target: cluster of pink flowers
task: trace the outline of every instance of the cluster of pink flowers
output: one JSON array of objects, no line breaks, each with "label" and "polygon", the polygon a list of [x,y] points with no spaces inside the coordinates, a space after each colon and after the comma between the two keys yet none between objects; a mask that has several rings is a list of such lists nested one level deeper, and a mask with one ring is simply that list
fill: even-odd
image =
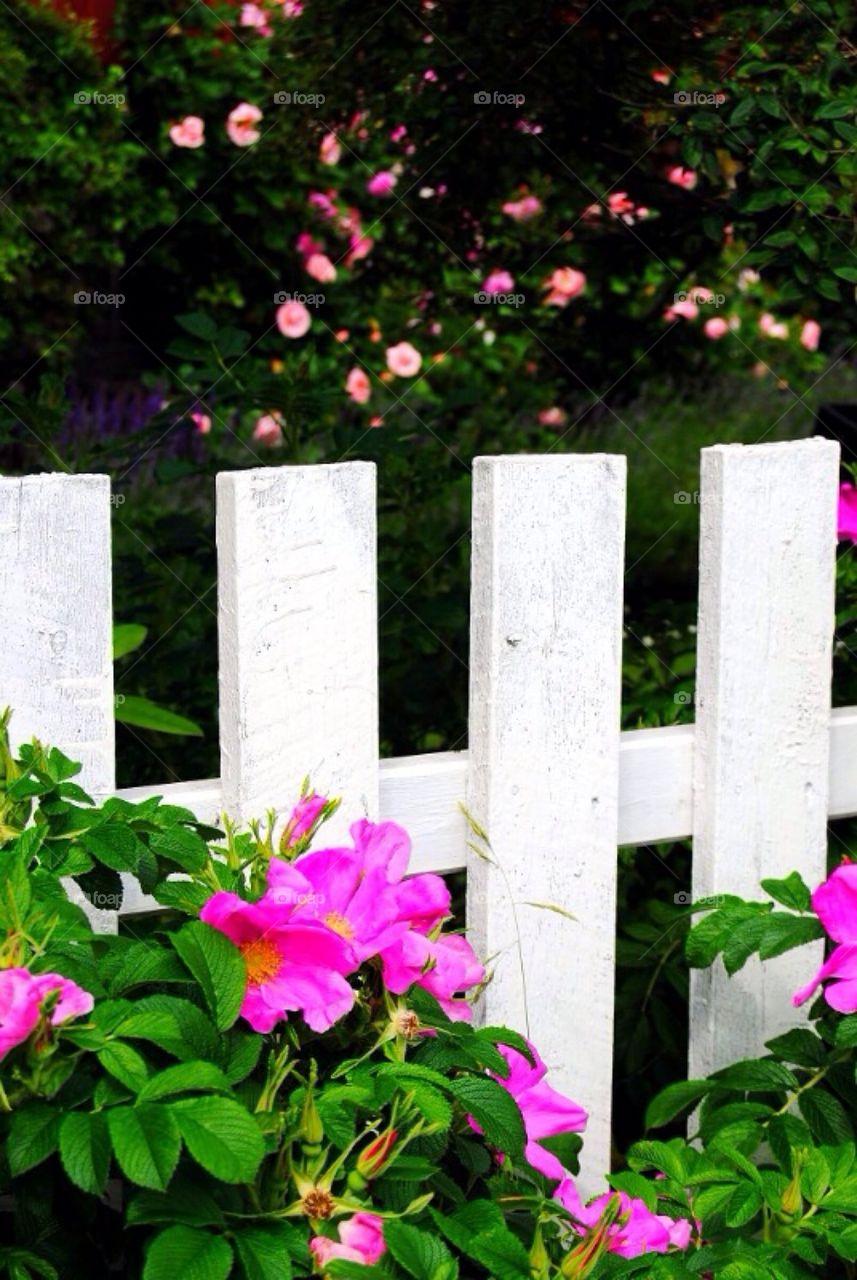
[{"label": "cluster of pink flowers", "polygon": [[840,865],[812,895],[812,906],[831,940],[838,944],[807,986],[796,992],[792,1000],[796,1007],[806,1002],[823,982],[830,981],[824,990],[825,1001],[834,1009],[845,1014],[857,1012],[857,864],[848,861]]},{"label": "cluster of pink flowers", "polygon": [[73,1018],[89,1013],[94,1003],[92,996],[72,981],[57,973],[33,974],[24,968],[11,967],[0,971],[0,1060],[18,1045],[26,1041],[40,1023],[44,1003],[52,996],[57,998],[48,1019],[52,1026],[58,1026]]},{"label": "cluster of pink flowers", "polygon": [[432,992],[451,1019],[468,1020],[472,1011],[461,995],[484,981],[484,970],[464,938],[440,932],[450,908],[449,892],[442,878],[428,873],[405,879],[410,852],[410,839],[398,824],[361,821],[351,827],[352,846],[327,848],[302,855],[292,862],[273,857],[268,868],[267,890],[256,903],[224,890],[215,894],[204,904],[200,918],[226,934],[242,950],[247,970],[247,984],[241,1013],[255,1030],[265,1033],[290,1012],[299,1011],[313,1031],[325,1031],[353,1008],[356,993],[347,980],[366,960],[378,957],[387,990],[399,995],[416,984]]},{"label": "cluster of pink flowers", "polygon": [[[629,226],[649,216],[649,209],[644,206],[635,204],[625,191],[611,193],[607,198],[606,207],[608,216],[615,219],[619,219]],[[582,218],[588,222],[595,222],[601,218],[605,207],[600,203],[593,203],[583,210]]]},{"label": "cluster of pink flowers", "polygon": [[543,210],[542,202],[536,195],[525,195],[518,199],[507,201],[501,205],[501,211],[517,222],[526,222],[538,216]]}]

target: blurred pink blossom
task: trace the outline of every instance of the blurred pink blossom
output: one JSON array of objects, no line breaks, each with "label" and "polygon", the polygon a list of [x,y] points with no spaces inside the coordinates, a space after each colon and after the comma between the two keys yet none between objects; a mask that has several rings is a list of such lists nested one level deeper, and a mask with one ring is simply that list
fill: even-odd
[{"label": "blurred pink blossom", "polygon": [[306,306],[300,301],[288,301],[279,307],[276,314],[276,323],[281,333],[291,339],[296,339],[305,335],[311,326],[311,318],[310,313]]},{"label": "blurred pink blossom", "polygon": [[342,147],[335,133],[331,132],[326,132],[322,138],[319,150],[319,158],[322,163],[329,166],[336,165],[340,160],[342,153]]},{"label": "blurred pink blossom", "polygon": [[770,312],[764,312],[759,319],[759,331],[768,337],[779,340],[784,340],[788,338],[788,327],[786,323],[782,321],[777,321],[775,317]]},{"label": "blurred pink blossom", "polygon": [[210,433],[212,424],[210,416],[199,411],[192,411],[188,416],[194,423],[199,434],[205,435]]},{"label": "blurred pink blossom", "polygon": [[249,146],[258,141],[261,135],[259,130],[253,127],[262,120],[262,112],[257,106],[243,101],[231,111],[227,119],[226,128],[230,140],[237,146]]},{"label": "blurred pink blossom", "polygon": [[396,175],[392,172],[388,170],[382,170],[372,176],[368,181],[366,185],[366,189],[371,195],[379,197],[387,197],[391,195],[398,182]]},{"label": "blurred pink blossom", "polygon": [[405,137],[407,133],[407,127],[403,124],[399,124],[391,130],[389,137],[392,142],[397,143]]},{"label": "blurred pink blossom", "polygon": [[513,290],[515,286],[515,282],[513,277],[507,270],[499,269],[491,272],[484,280],[482,286],[482,290],[486,293],[494,294],[507,293]]},{"label": "blurred pink blossom", "polygon": [[804,348],[810,351],[815,351],[818,349],[821,333],[821,328],[818,322],[812,319],[805,321],[802,327],[799,341]]},{"label": "blurred pink blossom", "polygon": [[668,169],[666,175],[666,180],[671,183],[679,186],[686,190],[692,190],[696,187],[698,180],[698,175],[694,170],[680,165],[675,165]]},{"label": "blurred pink blossom", "polygon": [[305,269],[312,278],[322,283],[330,283],[336,280],[337,274],[336,267],[327,255],[320,253],[314,253],[306,259],[304,265]]},{"label": "blurred pink blossom", "polygon": [[390,372],[398,376],[410,377],[418,373],[422,363],[422,357],[412,344],[407,341],[403,341],[386,349],[386,363]]},{"label": "blurred pink blossom", "polygon": [[204,144],[204,121],[201,117],[193,115],[187,115],[180,122],[172,126],[169,131],[169,136],[172,142],[178,147],[196,149]]},{"label": "blurred pink blossom", "polygon": [[719,317],[712,317],[705,321],[703,328],[704,335],[712,340],[718,340],[724,336],[729,332],[729,325],[726,319]]},{"label": "blurred pink blossom", "polygon": [[525,222],[535,217],[543,211],[542,201],[535,195],[526,195],[517,200],[506,201],[501,207],[502,212],[517,222]]},{"label": "blurred pink blossom", "polygon": [[253,439],[269,447],[274,447],[280,445],[283,439],[282,424],[282,416],[276,412],[272,413],[260,416],[255,423],[253,431]]},{"label": "blurred pink blossom", "polygon": [[369,379],[364,370],[355,366],[348,373],[345,385],[346,392],[356,404],[366,404],[371,397],[371,387]]},{"label": "blurred pink blossom", "polygon": [[540,410],[538,414],[538,420],[541,425],[550,426],[563,426],[567,420],[567,414],[563,409],[557,406],[552,407]]},{"label": "blurred pink blossom", "polygon": [[265,36],[272,36],[272,29],[268,20],[269,16],[267,12],[257,4],[251,2],[242,4],[241,8],[240,21],[241,26],[254,28],[261,34]]}]

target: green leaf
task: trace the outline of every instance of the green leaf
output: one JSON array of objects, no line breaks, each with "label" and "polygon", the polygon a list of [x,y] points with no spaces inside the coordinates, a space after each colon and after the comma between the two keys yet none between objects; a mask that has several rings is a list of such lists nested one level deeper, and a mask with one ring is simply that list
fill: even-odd
[{"label": "green leaf", "polygon": [[146,1104],[141,1106],[122,1106],[110,1109],[107,1113],[109,1131],[117,1161],[126,1177],[138,1185],[160,1191],[165,1190],[175,1169],[181,1149],[179,1130],[168,1108],[157,1104]]},{"label": "green leaf", "polygon": [[754,1218],[761,1208],[762,1204],[762,1191],[757,1185],[747,1182],[741,1182],[733,1191],[725,1208],[725,1220],[727,1225],[734,1228],[743,1226]]},{"label": "green leaf", "polygon": [[434,1280],[437,1270],[453,1260],[445,1244],[436,1236],[406,1223],[394,1220],[385,1222],[384,1229],[385,1242],[394,1260],[415,1280]]},{"label": "green leaf", "polygon": [[[811,906],[811,893],[799,873],[793,872],[783,880],[771,879],[761,880],[761,888],[779,903],[796,911],[808,911]],[[773,242],[774,236],[768,238],[769,243]]]},{"label": "green leaf", "polygon": [[103,1068],[132,1091],[137,1092],[143,1088],[149,1077],[149,1069],[142,1055],[130,1045],[118,1040],[110,1042],[98,1051],[97,1056]]},{"label": "green leaf", "polygon": [[115,704],[115,717],[118,721],[137,727],[174,735],[202,737],[204,732],[199,725],[187,718],[161,706],[142,696],[122,694]]},{"label": "green leaf", "polygon": [[714,1073],[711,1078],[718,1088],[724,1088],[745,1092],[759,1092],[790,1090],[797,1087],[798,1081],[793,1072],[780,1063],[765,1059],[751,1059],[733,1065]]},{"label": "green leaf", "polygon": [[291,1263],[287,1241],[287,1229],[273,1223],[269,1226],[254,1226],[244,1228],[234,1234],[233,1243],[246,1280],[290,1280],[292,1273]]},{"label": "green leaf", "polygon": [[814,1135],[820,1142],[833,1144],[850,1141],[854,1138],[854,1130],[847,1113],[841,1102],[829,1092],[817,1087],[801,1094],[799,1098],[800,1111]]},{"label": "green leaf", "polygon": [[198,1060],[190,1060],[167,1068],[151,1078],[139,1092],[138,1102],[153,1101],[160,1098],[186,1092],[231,1092],[231,1084],[220,1068],[209,1062]]},{"label": "green leaf", "polygon": [[62,1163],[68,1177],[82,1190],[96,1196],[103,1195],[109,1170],[111,1147],[104,1114],[76,1111],[65,1115],[59,1130],[59,1150]]},{"label": "green leaf", "polygon": [[151,1190],[142,1190],[133,1195],[127,1205],[126,1224],[180,1223],[191,1226],[224,1226],[223,1211],[207,1190],[177,1176],[172,1180],[167,1192],[158,1192]]},{"label": "green leaf", "polygon": [[135,872],[141,857],[147,852],[145,846],[130,827],[119,822],[106,822],[80,833],[78,840],[85,850],[100,862],[116,871],[123,872]]},{"label": "green leaf", "polygon": [[145,626],[139,624],[128,623],[124,624],[115,624],[113,628],[113,661],[118,660],[139,648],[145,640],[148,630]]},{"label": "green leaf", "polygon": [[38,1165],[57,1149],[59,1134],[59,1113],[45,1104],[36,1102],[23,1107],[12,1114],[6,1146],[6,1153],[11,1174],[17,1176]]},{"label": "green leaf", "polygon": [[450,1092],[468,1114],[472,1115],[482,1130],[486,1141],[515,1161],[520,1161],[523,1157],[525,1138],[523,1121],[517,1104],[505,1088],[486,1077],[462,1076],[449,1082]]},{"label": "green leaf", "polygon": [[706,1080],[690,1080],[675,1083],[662,1090],[648,1105],[645,1122],[647,1129],[662,1127],[710,1091],[713,1086]]},{"label": "green leaf", "polygon": [[211,343],[217,335],[218,330],[215,321],[207,314],[196,312],[176,316],[177,322],[187,333]]},{"label": "green leaf", "polygon": [[149,849],[158,856],[173,861],[184,870],[189,872],[200,871],[205,867],[209,859],[208,845],[197,833],[182,826],[174,826],[168,830],[155,833],[149,838]]},{"label": "green leaf", "polygon": [[815,113],[815,119],[838,119],[854,115],[855,111],[855,106],[852,101],[845,99],[836,99],[824,103]]},{"label": "green leaf", "polygon": [[628,1163],[633,1170],[638,1172],[643,1169],[652,1168],[664,1173],[667,1177],[683,1185],[687,1176],[682,1157],[681,1144],[669,1144],[659,1141],[647,1140],[633,1144],[628,1154]]},{"label": "green leaf", "polygon": [[851,283],[857,284],[857,267],[845,266],[843,267],[834,268],[834,274],[839,277]]},{"label": "green leaf", "polygon": [[252,1116],[234,1099],[210,1096],[183,1100],[170,1104],[170,1111],[176,1122],[190,1154],[206,1170],[221,1181],[239,1183],[252,1181],[264,1154],[264,1141],[258,1125]]},{"label": "green leaf", "polygon": [[798,917],[781,913],[774,913],[765,919],[762,936],[759,947],[759,955],[762,960],[767,960],[800,946],[823,937],[824,931],[819,921],[813,916],[802,916]]},{"label": "green leaf", "polygon": [[530,1280],[532,1272],[528,1253],[518,1238],[504,1225],[473,1237],[467,1248],[467,1253],[486,1268],[493,1280]]},{"label": "green leaf", "polygon": [[182,1225],[175,1225],[160,1233],[152,1242],[148,1250],[143,1271],[143,1280],[203,1280],[226,1280],[232,1270],[233,1253],[229,1244],[223,1237]]},{"label": "green leaf", "polygon": [[184,963],[199,984],[219,1031],[226,1030],[235,1022],[242,1002],[246,985],[246,967],[240,951],[225,935],[202,921],[193,921],[171,936],[170,940]]}]

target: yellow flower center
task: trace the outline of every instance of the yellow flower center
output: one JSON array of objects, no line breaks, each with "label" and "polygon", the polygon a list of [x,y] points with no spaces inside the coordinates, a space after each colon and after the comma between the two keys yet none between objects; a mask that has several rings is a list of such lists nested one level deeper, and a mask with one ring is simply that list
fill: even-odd
[{"label": "yellow flower center", "polygon": [[330,912],[323,918],[323,922],[332,930],[347,939],[352,939],[354,936],[354,931],[348,920],[343,916],[336,912]]},{"label": "yellow flower center", "polygon": [[280,968],[282,961],[279,951],[273,941],[261,937],[244,944],[241,948],[246,967],[248,982],[252,985],[259,985],[274,977]]}]

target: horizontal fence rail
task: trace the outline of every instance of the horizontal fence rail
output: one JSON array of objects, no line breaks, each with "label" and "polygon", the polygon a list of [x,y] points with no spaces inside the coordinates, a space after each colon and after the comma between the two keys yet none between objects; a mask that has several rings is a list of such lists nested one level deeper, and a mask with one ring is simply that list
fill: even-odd
[{"label": "horizontal fence rail", "polygon": [[[213,822],[225,811],[238,820],[288,810],[306,773],[317,789],[344,796],[331,836],[338,841],[356,816],[392,818],[409,828],[414,844],[413,870],[467,871],[468,922],[476,945],[495,956],[482,1016],[530,1028],[561,1087],[587,1108],[592,1118],[584,1156],[583,1182],[594,1189],[609,1160],[617,847],[693,838],[693,884],[674,886],[677,894],[757,893],[758,879],[796,869],[814,883],[824,874],[826,819],[857,814],[857,708],[829,708],[839,448],[827,440],[704,449],[700,494],[702,522],[696,724],[619,732],[625,459],[605,455],[491,458],[475,463],[469,750],[379,761],[375,474],[371,463],[270,468],[220,475],[217,486],[221,779],[125,789],[118,794],[135,801],[157,793]],[[36,735],[83,762],[82,784],[99,797],[115,793],[109,483],[105,476],[0,477],[0,705],[12,705],[16,741]],[[787,1002],[793,977],[787,963],[742,974],[737,988],[719,973],[693,975],[690,1066],[697,1073],[760,1048],[762,1041],[803,1017]],[[471,853],[464,805],[488,832],[497,869]],[[129,884],[123,914],[155,906]],[[568,915],[538,908],[546,901]]]}]

